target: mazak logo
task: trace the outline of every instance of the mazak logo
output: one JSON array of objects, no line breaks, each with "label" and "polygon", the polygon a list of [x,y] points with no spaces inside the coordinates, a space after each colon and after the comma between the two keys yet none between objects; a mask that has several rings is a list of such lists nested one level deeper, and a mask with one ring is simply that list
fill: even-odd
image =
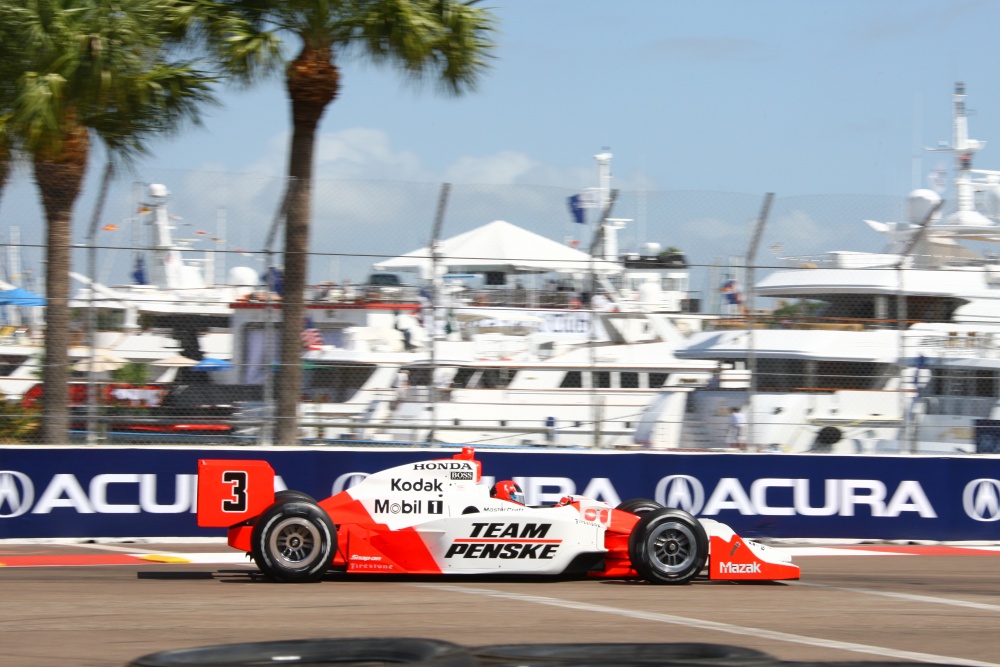
[{"label": "mazak logo", "polygon": [[390,490],[396,492],[442,492],[443,488],[440,480],[425,480],[421,479],[414,481],[407,481],[395,478],[390,481]]},{"label": "mazak logo", "polygon": [[472,524],[473,528],[469,538],[456,538],[445,554],[445,558],[481,559],[486,558],[513,559],[553,559],[561,539],[545,539],[552,524],[518,523],[477,523]]},{"label": "mazak logo", "polygon": [[425,507],[427,514],[443,514],[443,501],[437,500],[431,500],[427,501],[421,500],[392,502],[394,501],[375,499],[375,514],[421,514],[425,513]]},{"label": "mazak logo", "polygon": [[422,463],[414,464],[412,470],[472,470],[472,464],[465,462],[430,462],[426,463]]},{"label": "mazak logo", "polygon": [[467,481],[471,481],[475,478],[471,471],[454,471],[450,473],[450,480]]},{"label": "mazak logo", "polygon": [[661,479],[656,487],[655,496],[664,506],[682,509],[694,515],[699,514],[704,506],[704,488],[698,479],[689,475],[671,475]]},{"label": "mazak logo", "polygon": [[24,473],[17,471],[0,471],[0,518],[10,518],[22,515],[29,511],[34,501],[34,487],[30,478]]},{"label": "mazak logo", "polygon": [[969,482],[964,489],[963,498],[963,506],[967,515],[976,521],[991,522],[1000,520],[1000,481],[988,478],[980,478]]},{"label": "mazak logo", "polygon": [[719,574],[759,574],[761,570],[759,563],[743,563],[721,562],[719,564]]}]

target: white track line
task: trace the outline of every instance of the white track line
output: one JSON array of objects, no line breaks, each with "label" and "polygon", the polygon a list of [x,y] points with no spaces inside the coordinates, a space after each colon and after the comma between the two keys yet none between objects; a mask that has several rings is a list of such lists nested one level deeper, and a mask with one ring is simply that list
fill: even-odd
[{"label": "white track line", "polygon": [[441,584],[410,584],[416,587],[524,602],[579,611],[603,614],[661,623],[679,625],[732,634],[779,641],[880,656],[889,658],[921,662],[942,663],[972,667],[1000,667],[1000,664],[908,651],[798,635],[762,629],[653,612],[646,612],[548,597],[527,595],[491,590]]},{"label": "white track line", "polygon": [[907,601],[954,606],[993,612],[1000,612],[1000,605],[920,595],[875,590],[832,586],[796,581],[788,581],[790,585],[820,588],[828,590],[893,598]]}]

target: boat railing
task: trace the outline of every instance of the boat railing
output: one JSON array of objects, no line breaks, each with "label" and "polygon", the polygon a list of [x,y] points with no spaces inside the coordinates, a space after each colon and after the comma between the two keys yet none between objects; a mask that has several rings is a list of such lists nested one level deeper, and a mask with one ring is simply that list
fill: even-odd
[{"label": "boat railing", "polygon": [[[752,325],[754,329],[784,329],[807,330],[848,331],[855,332],[898,328],[899,320],[891,319],[854,318],[838,317],[795,317],[763,316],[754,318]],[[737,318],[722,318],[706,322],[704,326],[706,330],[734,330],[750,328],[752,322],[747,318],[739,317]],[[914,324],[918,321],[905,321],[906,327]]]},{"label": "boat railing", "polygon": [[929,336],[922,339],[919,345],[938,356],[945,357],[966,357],[971,356],[983,358],[1000,358],[1000,335],[994,333],[972,332],[950,332],[940,336]]}]

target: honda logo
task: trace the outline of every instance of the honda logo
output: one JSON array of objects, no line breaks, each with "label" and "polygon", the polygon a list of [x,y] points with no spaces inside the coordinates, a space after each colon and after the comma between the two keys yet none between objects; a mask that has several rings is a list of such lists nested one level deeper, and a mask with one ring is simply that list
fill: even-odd
[{"label": "honda logo", "polygon": [[986,478],[971,480],[966,486],[963,495],[963,506],[966,513],[969,517],[977,521],[990,522],[1000,520],[1000,480]]},{"label": "honda logo", "polygon": [[8,518],[20,516],[29,511],[34,501],[34,488],[31,479],[24,473],[17,471],[0,471],[0,518]]}]

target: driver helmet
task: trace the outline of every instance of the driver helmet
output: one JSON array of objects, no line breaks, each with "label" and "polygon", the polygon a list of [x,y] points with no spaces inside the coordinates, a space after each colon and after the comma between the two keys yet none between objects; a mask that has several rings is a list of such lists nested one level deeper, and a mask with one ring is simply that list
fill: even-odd
[{"label": "driver helmet", "polygon": [[510,480],[503,480],[494,484],[490,491],[491,497],[523,505],[525,504],[525,498],[523,492],[518,484]]}]

